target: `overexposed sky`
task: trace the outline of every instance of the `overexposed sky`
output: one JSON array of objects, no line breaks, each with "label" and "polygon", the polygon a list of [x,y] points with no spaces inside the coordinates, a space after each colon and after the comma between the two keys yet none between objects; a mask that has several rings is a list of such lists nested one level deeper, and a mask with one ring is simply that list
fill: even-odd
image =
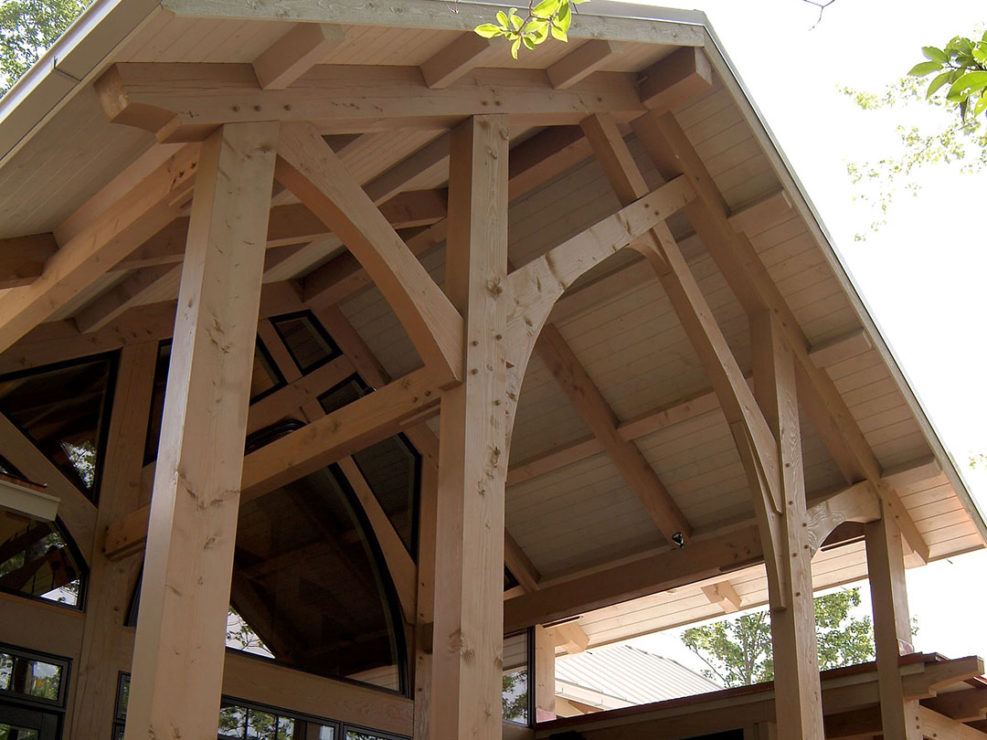
[{"label": "overexposed sky", "polygon": [[[987,4],[981,0],[942,0],[932,3],[909,0],[835,0],[817,25],[818,9],[800,0],[674,0],[659,2],[633,2],[703,10],[830,233],[838,251],[913,388],[983,511],[987,511],[987,473],[968,468],[969,455],[987,451],[987,330],[987,229],[983,215],[987,204],[987,172],[965,177],[954,164],[926,170],[918,197],[900,191],[889,212],[888,225],[862,242],[853,239],[875,219],[872,211],[852,198],[858,191],[846,175],[846,162],[878,159],[898,152],[896,127],[930,120],[924,108],[874,112],[860,110],[839,89],[844,85],[878,92],[921,60],[922,45],[943,46],[953,35],[968,35],[987,26]],[[919,618],[918,649],[957,657],[974,653],[987,657],[987,629],[981,615],[987,612],[987,553],[980,552],[909,571],[911,612]],[[675,633],[648,638],[640,646],[688,662],[688,652],[680,653]]]}]

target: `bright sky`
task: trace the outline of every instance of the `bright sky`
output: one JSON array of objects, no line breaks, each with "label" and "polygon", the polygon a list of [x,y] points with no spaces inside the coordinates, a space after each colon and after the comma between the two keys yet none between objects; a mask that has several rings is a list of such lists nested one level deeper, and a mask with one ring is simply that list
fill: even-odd
[{"label": "bright sky", "polygon": [[[890,211],[887,226],[861,243],[853,239],[874,220],[871,212],[854,200],[845,165],[896,153],[896,124],[919,124],[924,113],[903,109],[887,112],[862,111],[837,90],[844,85],[877,92],[920,61],[922,45],[944,45],[953,35],[968,35],[987,26],[987,5],[981,0],[956,0],[879,2],[875,0],[835,0],[815,27],[819,10],[800,0],[689,0],[662,2],[633,1],[642,3],[705,10],[728,54],[825,223],[843,260],[921,402],[983,511],[987,511],[987,472],[970,470],[967,461],[974,452],[987,452],[987,415],[985,325],[987,318],[987,240],[983,224],[987,173],[964,177],[955,165],[936,168],[922,175],[923,189],[916,199],[901,192]],[[987,657],[987,631],[982,614],[987,613],[987,553],[982,551],[908,572],[910,607],[919,622],[917,649],[958,657],[974,653]],[[677,633],[646,638],[641,647],[687,662],[692,656],[679,645]]]}]

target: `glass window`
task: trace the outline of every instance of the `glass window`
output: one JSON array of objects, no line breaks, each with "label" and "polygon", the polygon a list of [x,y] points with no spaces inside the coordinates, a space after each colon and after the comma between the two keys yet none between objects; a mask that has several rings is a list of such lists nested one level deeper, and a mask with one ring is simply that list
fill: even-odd
[{"label": "glass window", "polygon": [[80,607],[86,570],[84,562],[73,544],[57,523],[31,521],[9,512],[0,512],[0,590],[44,599],[76,607]]},{"label": "glass window", "polygon": [[[336,740],[338,725],[335,721],[295,713],[288,710],[262,706],[224,696],[222,700],[218,723],[217,740]],[[126,697],[129,693],[130,675],[121,673],[118,682],[118,699],[113,731],[113,740],[123,740],[127,706]],[[403,740],[397,736],[369,734],[359,736],[374,740]]]},{"label": "glass window", "polygon": [[27,698],[47,704],[60,705],[64,704],[64,678],[68,663],[65,659],[28,652],[13,647],[0,645],[0,695],[16,696],[20,698]]},{"label": "glass window", "polygon": [[[414,557],[417,553],[417,528],[421,467],[421,456],[405,436],[399,434],[368,447],[354,454],[353,458],[375,496],[408,550]],[[354,401],[370,392],[370,388],[357,376],[352,376],[318,398],[327,414]]]},{"label": "glass window", "polygon": [[281,338],[301,373],[305,374],[337,357],[341,354],[339,348],[310,312],[306,311],[272,318],[271,322]]},{"label": "glass window", "polygon": [[504,720],[527,726],[529,722],[529,703],[528,660],[529,654],[528,633],[524,632],[504,638],[503,653],[503,716]]},{"label": "glass window", "polygon": [[[145,442],[144,463],[150,463],[156,459],[160,434],[171,349],[171,340],[160,343],[158,355],[147,434]],[[258,337],[256,341],[251,382],[251,403],[259,399],[285,385],[285,381],[263,344]]]},{"label": "glass window", "polygon": [[82,492],[95,501],[102,466],[111,397],[116,369],[116,355],[105,355],[4,376],[0,380],[0,409]]}]

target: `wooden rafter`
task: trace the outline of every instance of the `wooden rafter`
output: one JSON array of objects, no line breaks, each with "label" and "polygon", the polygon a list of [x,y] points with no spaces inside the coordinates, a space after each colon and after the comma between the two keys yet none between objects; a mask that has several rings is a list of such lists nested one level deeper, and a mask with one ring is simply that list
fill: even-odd
[{"label": "wooden rafter", "polygon": [[266,90],[286,89],[325,57],[327,53],[344,39],[344,34],[338,27],[327,24],[300,23],[295,25],[257,57],[252,64],[259,86]]},{"label": "wooden rafter", "polygon": [[52,234],[39,234],[0,240],[0,289],[19,287],[31,284],[42,275],[47,261],[58,250],[58,244]]},{"label": "wooden rafter", "polygon": [[499,49],[491,41],[471,32],[460,35],[421,64],[421,73],[428,88],[435,89],[447,88],[484,62],[493,53]]},{"label": "wooden rafter", "polygon": [[560,332],[553,324],[544,327],[535,346],[536,351],[587,425],[592,431],[625,481],[638,498],[659,529],[670,542],[675,535],[685,543],[691,538],[692,528],[650,464],[634,443],[625,439],[619,434],[617,417]]},{"label": "wooden rafter", "polygon": [[461,84],[445,89],[431,89],[424,84],[418,67],[318,66],[287,90],[263,90],[258,86],[253,66],[239,64],[187,65],[120,63],[108,70],[95,85],[108,120],[153,131],[161,141],[198,141],[217,126],[232,119],[239,122],[266,120],[317,122],[322,134],[361,133],[408,127],[443,128],[466,115],[482,114],[494,109],[511,116],[515,126],[572,124],[591,113],[609,111],[627,118],[643,112],[633,76],[623,73],[599,73],[566,90],[554,90],[541,70],[475,70],[468,75],[472,84]]},{"label": "wooden rafter", "polygon": [[600,68],[616,51],[616,44],[603,40],[591,40],[582,44],[561,59],[551,65],[546,71],[547,76],[555,89],[566,89],[576,84]]},{"label": "wooden rafter", "polygon": [[0,351],[8,349],[31,329],[48,317],[60,306],[86,289],[146,239],[179,215],[173,201],[191,186],[198,163],[198,147],[189,146],[182,149],[150,174],[133,184],[130,190],[90,222],[60,248],[46,263],[43,274],[30,285],[5,292],[0,298]]},{"label": "wooden rafter", "polygon": [[276,177],[291,190],[345,242],[371,276],[400,319],[426,365],[451,380],[461,378],[462,318],[359,185],[353,181],[332,151],[310,125],[301,124],[293,126],[283,126]]},{"label": "wooden rafter", "polygon": [[685,212],[748,315],[766,309],[777,315],[797,362],[798,397],[825,445],[849,482],[867,479],[876,485],[881,496],[889,501],[902,533],[912,548],[924,559],[928,560],[928,547],[895,493],[882,487],[880,465],[832,380],[809,356],[807,340],[790,308],[771,279],[748,240],[734,231],[727,220],[726,206],[711,177],[674,116],[656,111],[635,120],[632,127],[665,178],[685,173],[696,186],[698,198]]}]

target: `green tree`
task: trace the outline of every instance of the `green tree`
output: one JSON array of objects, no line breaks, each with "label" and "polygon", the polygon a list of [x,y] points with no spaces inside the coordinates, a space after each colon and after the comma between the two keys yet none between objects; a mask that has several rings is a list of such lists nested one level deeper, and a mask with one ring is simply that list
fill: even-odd
[{"label": "green tree", "polygon": [[[922,48],[925,60],[913,66],[908,75],[881,93],[875,93],[844,88],[860,107],[866,110],[894,108],[918,104],[931,106],[939,111],[933,118],[937,124],[932,128],[913,125],[899,125],[900,153],[870,162],[848,164],[848,172],[854,184],[868,183],[876,188],[877,196],[859,196],[877,203],[881,217],[871,225],[872,230],[885,224],[888,207],[900,184],[913,193],[921,187],[916,171],[925,166],[937,163],[960,163],[962,172],[969,174],[987,169],[987,32],[978,41],[962,36],[953,37],[943,48],[929,46]],[[928,84],[924,84],[923,78],[934,75]]]},{"label": "green tree", "polygon": [[4,94],[59,37],[92,0],[0,0],[0,95]]},{"label": "green tree", "polygon": [[[682,636],[683,643],[709,666],[703,673],[706,677],[719,682],[728,688],[769,681],[774,678],[770,615],[766,608],[739,617],[685,630]],[[861,604],[860,588],[852,588],[815,599],[816,633],[820,666],[822,670],[865,662],[874,658],[873,632],[870,618],[855,618],[850,616],[850,610]]]}]

